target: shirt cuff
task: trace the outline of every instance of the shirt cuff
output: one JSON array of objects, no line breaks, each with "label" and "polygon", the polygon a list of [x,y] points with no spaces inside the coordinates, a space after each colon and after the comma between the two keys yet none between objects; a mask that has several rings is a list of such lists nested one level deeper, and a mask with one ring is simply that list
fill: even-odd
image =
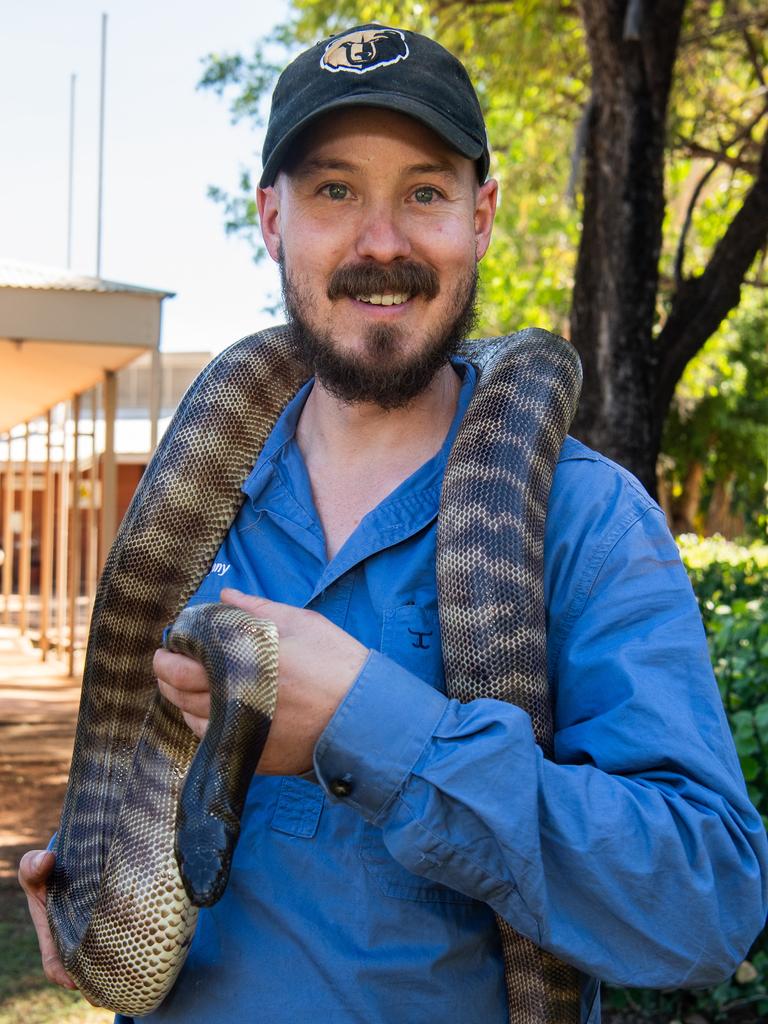
[{"label": "shirt cuff", "polygon": [[447,697],[378,651],[371,651],[358,677],[316,743],[314,755],[314,767],[317,779],[332,800],[341,801],[357,810],[367,821],[373,822],[401,790],[449,704]]}]

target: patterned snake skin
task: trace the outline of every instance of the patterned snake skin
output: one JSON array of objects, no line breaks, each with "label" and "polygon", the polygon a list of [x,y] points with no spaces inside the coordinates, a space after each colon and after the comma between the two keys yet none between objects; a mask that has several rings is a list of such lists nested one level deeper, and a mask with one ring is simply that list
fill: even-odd
[{"label": "patterned snake skin", "polygon": [[[215,902],[225,887],[246,789],[264,743],[276,699],[277,639],[274,627],[217,604],[180,611],[203,579],[242,501],[241,487],[282,409],[304,380],[293,359],[290,330],[281,326],[241,340],[210,363],[187,392],[128,509],[102,574],[92,616],[70,780],[55,845],[56,865],[49,888],[48,917],[64,967],[92,1002],[132,1016],[150,1013],[168,993],[182,965],[194,931],[198,906]],[[467,343],[462,353],[480,369],[480,380],[452,450],[444,482],[437,542],[438,593],[448,694],[464,701],[486,696],[514,702],[530,713],[537,742],[552,756],[552,725],[547,683],[542,571],[543,528],[548,492],[559,449],[575,409],[580,383],[579,361],[571,346],[544,331],[531,329],[506,338]],[[578,1024],[579,988],[577,972],[549,956],[499,918],[512,1024]],[[178,711],[158,696],[151,660],[169,622],[166,646],[203,660],[212,684],[211,720],[206,738],[199,746]]]}]

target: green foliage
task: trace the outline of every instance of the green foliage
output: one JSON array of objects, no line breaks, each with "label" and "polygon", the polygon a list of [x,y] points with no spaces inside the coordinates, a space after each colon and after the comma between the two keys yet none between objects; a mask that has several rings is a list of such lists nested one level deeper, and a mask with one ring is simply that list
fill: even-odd
[{"label": "green foliage", "polygon": [[715,673],[734,737],[751,798],[768,828],[768,546],[759,544],[742,547],[719,538],[710,538],[702,542],[689,535],[679,538],[681,552],[700,605]]},{"label": "green foliage", "polygon": [[705,185],[696,203],[685,247],[685,274],[701,273],[713,249],[753,181],[765,126],[766,103],[760,79],[768,59],[764,32],[768,23],[763,0],[739,0],[726,4],[704,0],[693,0],[687,4],[670,105],[669,132],[671,158],[667,163],[666,189],[669,203],[662,268],[662,295],[673,287],[673,264],[694,187],[708,174]]},{"label": "green foliage", "polygon": [[[692,534],[677,538],[682,557],[695,590],[708,639],[714,669],[751,798],[768,828],[768,545],[758,543],[745,548],[718,537],[700,540]],[[758,1024],[768,1019],[768,931],[764,931],[752,948],[749,957],[734,977],[710,990],[662,992],[605,988],[604,1001],[606,1008],[616,1012],[616,1021],[633,1014],[634,1021],[682,1021],[698,1012],[706,1022],[737,1022],[741,1024]]]},{"label": "green foliage", "polygon": [[[242,168],[240,176],[240,194],[232,195],[215,186],[209,186],[207,195],[210,199],[223,207],[225,218],[225,230],[227,234],[243,233],[246,227],[252,234],[253,239],[257,237],[258,227],[258,212],[255,197],[255,189],[253,185],[250,172]],[[253,258],[256,263],[263,259],[266,250],[257,242],[253,247]]]},{"label": "green foliage", "polygon": [[[482,333],[503,333],[532,323],[565,333],[578,243],[579,215],[568,194],[574,129],[588,97],[588,63],[581,24],[574,10],[567,13],[554,1],[470,6],[460,4],[370,3],[348,0],[329,5],[326,0],[295,0],[289,21],[256,47],[249,59],[239,55],[208,55],[200,86],[229,97],[232,120],[247,118],[258,128],[263,122],[264,106],[281,66],[299,49],[344,28],[374,20],[424,32],[443,43],[463,60],[477,86],[493,146],[492,172],[500,181],[502,198],[495,228],[495,241],[482,266]],[[239,194],[212,187],[210,195],[224,207],[226,231],[237,231],[247,239],[257,257],[262,251],[251,190],[254,173],[242,170]],[[280,52],[280,60],[267,60],[268,55]],[[516,59],[510,61],[510,39]]]},{"label": "green foliage", "polygon": [[687,367],[668,415],[663,442],[663,472],[673,494],[680,492],[691,464],[696,461],[705,467],[699,530],[704,527],[704,515],[718,481],[727,481],[731,492],[731,510],[744,521],[744,535],[754,537],[764,536],[765,491],[768,462],[768,349],[765,342],[768,331],[768,311],[750,303],[713,336],[698,356]]}]

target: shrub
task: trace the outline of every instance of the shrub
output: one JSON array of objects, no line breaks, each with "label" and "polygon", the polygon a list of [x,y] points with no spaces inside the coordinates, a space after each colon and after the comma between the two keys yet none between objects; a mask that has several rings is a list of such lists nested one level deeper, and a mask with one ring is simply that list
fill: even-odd
[{"label": "shrub", "polygon": [[[717,537],[702,540],[692,535],[678,537],[679,548],[699,602],[716,677],[751,798],[768,828],[768,545],[754,544],[746,548]],[[745,962],[730,980],[710,990],[660,992],[606,987],[603,999],[607,1017],[615,1021],[666,1023],[675,1020],[719,1024],[760,1024],[768,1019],[768,928],[759,936]]]}]

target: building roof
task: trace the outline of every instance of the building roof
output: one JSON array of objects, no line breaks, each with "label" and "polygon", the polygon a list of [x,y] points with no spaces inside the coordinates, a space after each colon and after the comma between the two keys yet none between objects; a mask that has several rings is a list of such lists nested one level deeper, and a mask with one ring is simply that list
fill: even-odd
[{"label": "building roof", "polygon": [[70,291],[112,293],[131,293],[151,296],[172,297],[176,294],[170,291],[148,288],[109,280],[66,269],[25,262],[7,258],[0,258],[0,288],[33,289],[55,291]]},{"label": "building roof", "polygon": [[162,300],[172,296],[171,292],[112,282],[62,269],[46,267],[13,260],[0,260],[0,432],[42,414],[54,405],[88,389],[103,380],[105,371],[116,371],[145,352],[159,347]]}]

